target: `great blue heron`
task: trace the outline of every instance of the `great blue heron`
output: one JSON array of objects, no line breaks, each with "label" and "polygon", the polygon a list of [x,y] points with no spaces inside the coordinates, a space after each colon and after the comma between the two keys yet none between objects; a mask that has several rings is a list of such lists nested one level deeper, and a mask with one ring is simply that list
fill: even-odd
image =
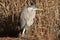
[{"label": "great blue heron", "polygon": [[33,19],[34,19],[36,14],[36,10],[43,10],[41,9],[36,8],[33,4],[32,6],[31,6],[24,8],[19,16],[19,22],[21,27],[21,31],[22,35],[24,35],[26,30],[28,30],[30,28],[34,21]]}]

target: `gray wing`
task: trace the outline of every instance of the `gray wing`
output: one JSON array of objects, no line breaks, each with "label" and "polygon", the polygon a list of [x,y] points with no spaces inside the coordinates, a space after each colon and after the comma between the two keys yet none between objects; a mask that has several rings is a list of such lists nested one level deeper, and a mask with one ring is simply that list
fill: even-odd
[{"label": "gray wing", "polygon": [[26,21],[22,18],[20,16],[20,25],[22,30],[25,26],[26,24]]}]

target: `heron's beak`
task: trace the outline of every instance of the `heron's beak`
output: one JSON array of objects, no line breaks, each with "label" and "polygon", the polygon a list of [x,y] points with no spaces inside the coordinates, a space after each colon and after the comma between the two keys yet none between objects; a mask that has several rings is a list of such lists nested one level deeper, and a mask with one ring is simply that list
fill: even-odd
[{"label": "heron's beak", "polygon": [[44,9],[40,9],[36,8],[33,10],[42,10]]}]

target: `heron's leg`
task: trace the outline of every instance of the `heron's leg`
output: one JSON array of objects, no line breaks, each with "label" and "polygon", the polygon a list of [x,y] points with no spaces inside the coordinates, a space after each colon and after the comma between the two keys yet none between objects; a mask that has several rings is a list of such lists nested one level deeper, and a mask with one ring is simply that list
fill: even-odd
[{"label": "heron's leg", "polygon": [[25,31],[26,31],[24,27],[22,34],[23,35],[25,35]]}]

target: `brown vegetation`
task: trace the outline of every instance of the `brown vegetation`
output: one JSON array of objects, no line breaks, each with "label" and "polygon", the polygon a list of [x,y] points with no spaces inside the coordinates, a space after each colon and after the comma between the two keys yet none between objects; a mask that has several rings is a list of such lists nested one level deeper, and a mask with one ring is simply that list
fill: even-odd
[{"label": "brown vegetation", "polygon": [[[37,13],[36,13],[36,18],[34,19],[35,22],[34,22],[34,24],[32,25],[32,28],[30,30],[29,29],[25,36],[24,37],[21,37],[21,35],[20,34],[18,38],[9,37],[8,35],[7,37],[1,37],[0,40],[60,40],[58,39],[59,31],[60,30],[58,26],[58,24],[60,24],[59,22],[59,14],[58,13],[59,13],[59,10],[58,10],[58,4],[60,4],[58,3],[58,0],[36,0],[34,1],[34,0],[0,0],[0,33],[5,33],[4,35],[6,35],[7,33],[5,33],[7,30],[11,30],[9,32],[11,31],[13,32],[13,31],[18,33],[18,23],[17,23],[18,21],[17,20],[18,20],[18,16],[19,16],[19,14],[24,7],[27,7],[30,4],[32,3],[32,4],[35,4],[36,6],[37,7],[44,10],[43,11],[37,11]],[[12,30],[14,30],[12,31]]]}]

